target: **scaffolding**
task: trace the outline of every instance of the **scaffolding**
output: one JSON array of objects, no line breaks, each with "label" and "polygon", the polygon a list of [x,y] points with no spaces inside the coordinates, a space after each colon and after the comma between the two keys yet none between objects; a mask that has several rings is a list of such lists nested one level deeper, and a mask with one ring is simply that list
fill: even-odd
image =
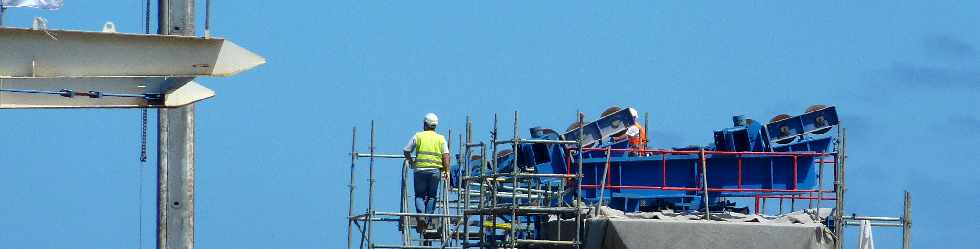
[{"label": "scaffolding", "polygon": [[[839,139],[832,152],[771,152],[684,150],[591,148],[583,145],[584,129],[579,129],[576,140],[523,139],[519,134],[519,113],[514,111],[513,138],[500,138],[498,117],[495,113],[488,143],[474,141],[471,119],[467,116],[464,134],[459,134],[455,157],[459,178],[444,173],[436,214],[422,214],[409,211],[408,179],[411,169],[404,159],[404,155],[375,153],[375,122],[371,122],[369,153],[357,153],[355,128],[352,137],[348,227],[348,249],[354,248],[355,232],[360,234],[360,248],[582,248],[585,215],[599,216],[598,207],[595,214],[588,213],[589,206],[603,206],[607,190],[624,189],[686,191],[700,196],[704,206],[703,219],[710,220],[713,214],[726,211],[713,209],[709,202],[709,193],[737,193],[739,197],[755,199],[754,212],[767,217],[767,200],[778,199],[778,213],[783,214],[784,200],[788,200],[790,213],[797,210],[797,201],[807,201],[806,210],[820,218],[820,208],[830,206],[833,211],[825,224],[836,237],[836,248],[843,248],[844,227],[859,225],[861,220],[868,220],[872,226],[902,228],[902,248],[908,248],[911,236],[911,195],[906,191],[902,216],[886,217],[846,215],[844,209],[846,154],[846,129],[838,129]],[[747,188],[742,186],[742,159],[754,156],[787,157],[792,159],[793,180],[785,189],[763,188]],[[641,185],[617,185],[611,178],[613,152],[647,156],[661,156],[664,179],[655,179]],[[400,208],[398,212],[379,212],[374,205],[375,183],[375,159],[402,159]],[[538,173],[533,166],[525,168],[520,165],[520,146],[531,144],[563,145],[567,170],[562,173]],[[689,187],[668,186],[667,173],[667,155],[697,155],[697,186]],[[709,156],[733,157],[737,162],[737,185],[733,187],[708,187]],[[367,208],[364,213],[354,214],[356,160],[369,158]],[[397,222],[401,235],[401,244],[382,244],[375,241],[374,222]],[[802,158],[812,159],[818,167],[816,188],[802,188],[798,182],[798,161]],[[591,184],[584,181],[583,155],[591,152],[604,152],[605,164],[595,168],[596,177]],[[436,218],[442,226],[437,237],[430,238],[420,231],[417,236],[413,232],[417,218]],[[595,191],[598,198],[586,204],[583,189]],[[502,172],[501,158],[511,158],[510,172]],[[825,182],[825,169],[832,166],[832,182]],[[584,116],[577,113],[578,124],[584,124]],[[501,146],[511,147],[511,155]],[[449,142],[453,138],[449,130]]]},{"label": "scaffolding", "polygon": [[[515,112],[513,139],[499,139],[496,113],[490,143],[473,143],[472,123],[467,116],[465,138],[459,136],[459,152],[455,158],[463,174],[457,180],[446,174],[440,183],[441,189],[437,214],[413,213],[409,211],[408,181],[410,166],[404,162],[404,155],[375,153],[375,122],[371,122],[369,153],[357,153],[357,129],[353,128],[349,192],[347,248],[508,248],[548,246],[554,248],[578,248],[581,244],[581,231],[583,227],[583,204],[579,195],[581,174],[540,174],[521,169],[516,163],[517,152],[513,154],[515,163],[510,173],[497,173],[499,161],[497,155],[502,145],[511,145],[514,151],[522,144],[562,144],[580,146],[582,141],[522,139],[519,134],[518,113]],[[375,186],[376,179],[374,171],[376,159],[401,159],[402,163],[400,211],[396,212],[378,212],[374,204]],[[366,210],[362,213],[355,213],[355,200],[357,160],[368,158],[368,200]],[[400,244],[381,244],[374,239],[374,222],[397,222],[402,237]],[[412,231],[416,225],[413,218],[421,217],[438,219],[442,226],[438,239],[428,239],[420,232],[417,237]],[[544,238],[539,234],[533,234],[535,226],[541,226],[544,221],[557,224],[557,235],[553,238]],[[575,236],[563,238],[561,230],[562,224],[575,224]],[[556,186],[542,179],[562,178]],[[471,172],[474,161],[478,166],[479,172]],[[470,160],[476,156],[474,149],[480,149],[478,160]],[[438,246],[420,245],[426,242],[437,242]],[[577,198],[569,203],[565,197],[573,195]],[[360,238],[359,244],[354,246],[355,236]],[[486,159],[488,151],[494,157],[490,160]],[[459,187],[451,187],[454,179]],[[568,187],[578,186],[577,190]],[[450,129],[449,138],[453,137]]]},{"label": "scaffolding", "polygon": [[[350,173],[347,240],[347,249],[354,248],[353,244],[355,228],[360,237],[360,242],[357,248],[412,248],[423,249],[430,248],[461,249],[453,235],[457,230],[457,226],[450,226],[454,219],[458,220],[462,216],[455,214],[450,214],[449,197],[449,180],[446,173],[440,183],[440,188],[442,192],[439,196],[437,208],[443,212],[430,214],[409,212],[408,179],[410,167],[405,159],[405,155],[391,154],[377,154],[375,144],[375,126],[373,120],[371,123],[369,153],[358,153],[356,149],[356,128],[353,129],[351,156],[351,169]],[[401,194],[399,212],[380,212],[376,210],[374,205],[375,185],[375,159],[398,159],[403,161],[401,173]],[[369,158],[368,193],[368,201],[365,213],[355,214],[355,183],[356,161],[361,158]],[[388,222],[397,223],[401,234],[401,244],[385,244],[376,242],[374,234],[374,222]],[[421,230],[417,239],[413,236],[411,231],[417,224],[417,220],[422,218],[437,219],[441,224],[437,238],[430,238]],[[437,242],[438,246],[424,245]]]},{"label": "scaffolding", "polygon": [[[473,237],[467,237],[463,247],[494,248],[541,247],[562,248],[579,248],[581,244],[581,232],[583,225],[583,216],[580,186],[581,172],[574,174],[543,174],[523,169],[519,165],[518,154],[520,144],[559,144],[581,146],[582,141],[521,139],[519,129],[519,113],[515,111],[513,127],[514,134],[511,139],[499,139],[498,115],[494,115],[490,146],[492,159],[489,165],[486,159],[487,143],[472,143],[472,131],[471,122],[467,119],[467,141],[464,152],[463,168],[465,172],[460,185],[465,193],[466,207],[463,211],[463,221],[469,223],[472,216],[477,216],[476,224],[479,228],[480,236],[475,244],[468,241]],[[508,144],[512,146],[512,158],[511,173],[500,173],[499,146]],[[479,175],[475,176],[469,163],[471,148],[480,148]],[[536,226],[541,226],[546,222],[554,223],[557,229],[553,236],[545,236],[541,234],[532,234]],[[570,238],[562,238],[561,228],[566,222],[575,224],[575,235]],[[567,203],[565,196],[573,193],[575,197],[573,203]],[[556,187],[551,181],[541,180],[555,178],[561,179]],[[573,192],[568,186],[575,186],[579,188]],[[472,203],[470,197],[477,197],[476,201]],[[498,220],[507,222],[499,225]],[[466,225],[465,231],[473,225]]]}]

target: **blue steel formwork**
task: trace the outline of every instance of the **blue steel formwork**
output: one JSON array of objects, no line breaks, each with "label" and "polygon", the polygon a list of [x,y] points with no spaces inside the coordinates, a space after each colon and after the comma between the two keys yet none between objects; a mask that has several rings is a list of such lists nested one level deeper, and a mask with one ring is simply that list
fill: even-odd
[{"label": "blue steel formwork", "polygon": [[[670,150],[654,150],[643,148],[634,148],[625,140],[617,141],[612,138],[621,133],[628,127],[639,123],[632,107],[621,110],[562,134],[543,128],[531,128],[531,138],[551,140],[577,140],[582,133],[583,149],[579,150],[572,144],[523,144],[510,154],[498,156],[497,172],[510,172],[516,163],[513,154],[518,154],[516,165],[526,171],[547,174],[577,174],[572,154],[582,151],[582,196],[588,204],[603,202],[613,208],[629,212],[667,204],[672,208],[693,210],[705,208],[703,197],[707,196],[709,206],[717,204],[724,197],[752,197],[770,195],[821,195],[824,191],[818,178],[825,164],[835,163],[833,147],[836,138],[832,130],[839,124],[835,107],[827,107],[762,125],[736,115],[734,127],[716,131],[714,144],[707,146],[695,146]],[[545,179],[540,184],[554,186],[562,179]],[[704,195],[702,180],[706,178],[708,195]],[[702,160],[705,164],[707,174],[703,176]],[[607,182],[601,186],[604,174]]]}]

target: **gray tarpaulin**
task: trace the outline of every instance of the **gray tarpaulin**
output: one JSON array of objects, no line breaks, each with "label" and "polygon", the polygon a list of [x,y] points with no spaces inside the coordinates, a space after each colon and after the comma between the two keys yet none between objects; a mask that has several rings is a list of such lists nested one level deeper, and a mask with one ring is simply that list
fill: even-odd
[{"label": "gray tarpaulin", "polygon": [[589,219],[584,243],[586,249],[613,249],[664,248],[681,249],[694,248],[698,249],[711,248],[775,248],[786,249],[833,248],[834,240],[831,232],[808,214],[801,212],[793,213],[774,218],[766,218],[755,215],[729,214],[716,217],[709,221],[701,220],[696,214],[648,213],[624,214],[615,210],[603,208],[601,217]]}]

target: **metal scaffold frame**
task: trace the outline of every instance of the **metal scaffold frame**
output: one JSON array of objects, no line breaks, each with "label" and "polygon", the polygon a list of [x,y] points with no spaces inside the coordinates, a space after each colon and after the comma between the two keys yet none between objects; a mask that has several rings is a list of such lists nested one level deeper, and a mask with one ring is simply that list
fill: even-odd
[{"label": "metal scaffold frame", "polygon": [[[514,111],[513,138],[508,140],[499,139],[498,116],[494,114],[493,128],[490,135],[492,163],[489,164],[491,174],[487,174],[486,143],[471,143],[471,123],[467,120],[467,142],[464,158],[471,159],[470,148],[481,147],[479,176],[472,176],[469,160],[465,160],[465,173],[460,186],[464,186],[467,198],[475,192],[469,188],[478,187],[475,195],[478,199],[476,208],[471,206],[471,202],[467,201],[463,213],[465,222],[469,222],[471,215],[479,216],[478,222],[480,238],[478,243],[464,243],[464,247],[491,248],[513,248],[535,246],[568,247],[577,248],[581,246],[582,211],[580,195],[580,187],[575,192],[576,199],[574,204],[565,203],[566,181],[559,181],[559,186],[548,185],[543,187],[541,179],[550,178],[560,178],[571,181],[574,186],[580,185],[581,173],[573,174],[543,174],[531,172],[523,172],[518,164],[518,149],[521,144],[565,144],[581,146],[582,141],[522,139],[519,134],[519,113]],[[532,217],[554,219],[557,230],[555,239],[530,239],[524,234],[518,234],[518,230],[527,230],[530,225],[521,221]],[[499,173],[499,145],[512,144],[513,162],[511,173]],[[561,235],[562,219],[562,215],[574,214],[573,219],[576,225],[576,234],[572,240],[562,240]],[[502,240],[498,240],[497,230],[502,230],[506,233]],[[509,220],[509,224],[498,224],[498,219]],[[553,199],[559,201],[557,206],[551,205]],[[509,202],[500,202],[509,197]]]},{"label": "metal scaffold frame", "polygon": [[[375,159],[404,159],[404,155],[376,154],[374,121],[371,125],[369,153],[357,153],[355,127],[352,138],[348,226],[348,248],[354,248],[355,231],[360,233],[360,248],[579,248],[583,247],[584,218],[590,205],[595,207],[595,216],[603,216],[598,209],[606,198],[606,191],[615,189],[680,190],[702,195],[705,219],[711,220],[714,210],[708,202],[709,193],[744,193],[740,198],[755,198],[755,214],[767,215],[766,199],[778,199],[779,214],[783,214],[784,200],[789,200],[790,213],[798,210],[797,201],[807,201],[806,208],[820,218],[820,208],[832,207],[831,223],[825,223],[836,238],[836,247],[842,249],[845,227],[860,225],[861,221],[870,221],[870,226],[902,228],[902,248],[908,249],[911,236],[911,201],[909,192],[905,192],[903,214],[899,217],[858,216],[844,211],[846,152],[846,129],[838,129],[839,138],[833,152],[771,152],[688,150],[587,148],[583,146],[584,129],[579,129],[576,141],[532,139],[520,138],[519,113],[514,111],[513,138],[500,139],[498,116],[494,114],[488,143],[474,142],[472,121],[467,116],[465,132],[458,137],[458,152],[455,157],[459,178],[446,173],[443,179],[437,214],[422,214],[409,212],[408,179],[411,165],[402,163],[401,204],[399,212],[378,212],[374,203]],[[786,189],[754,188],[742,188],[742,159],[753,156],[788,157],[792,159],[793,180]],[[650,181],[649,185],[618,185],[609,178],[612,167],[613,152],[652,156],[660,155],[663,160],[664,179]],[[520,164],[521,145],[530,144],[568,145],[563,150],[568,160],[564,174],[544,174]],[[697,155],[697,186],[683,187],[667,185],[666,155]],[[711,156],[733,157],[737,162],[737,184],[732,187],[709,187],[707,174],[711,168],[706,159]],[[416,240],[412,234],[412,217],[427,217],[439,219],[442,225],[438,246],[414,245],[416,241],[426,241],[422,235]],[[367,210],[361,214],[355,214],[355,180],[356,160],[369,157]],[[374,238],[374,223],[379,222],[398,222],[402,240],[400,245],[377,244]],[[588,152],[605,152],[605,166],[594,169],[601,171],[601,181],[594,178],[595,183],[585,184],[583,158]],[[798,186],[798,159],[811,158],[818,167],[817,186],[813,188]],[[500,146],[510,144],[511,149],[509,173],[500,170],[508,165],[498,153],[503,151]],[[588,206],[583,200],[583,189],[597,189],[598,199]],[[832,189],[825,185],[825,164],[832,166]],[[575,226],[574,238],[568,230],[564,239],[561,229],[573,222]],[[584,123],[584,115],[577,113],[578,124]],[[562,181],[543,181],[557,178]],[[452,141],[452,130],[448,136]]]},{"label": "metal scaffold frame", "polygon": [[[467,116],[465,138],[460,134],[458,148],[461,152],[455,156],[464,174],[458,179],[444,178],[441,196],[439,201],[442,212],[438,214],[422,214],[409,212],[408,183],[409,165],[402,163],[401,204],[399,212],[378,212],[374,204],[376,178],[374,173],[375,159],[404,159],[404,155],[390,154],[377,154],[375,144],[375,123],[371,122],[369,153],[357,153],[357,128],[353,129],[352,139],[349,193],[347,248],[515,248],[519,246],[538,245],[563,246],[580,248],[583,215],[581,198],[576,194],[575,204],[571,204],[560,201],[558,207],[549,205],[554,200],[564,200],[568,192],[580,193],[580,185],[577,190],[566,189],[567,185],[578,187],[582,174],[536,174],[532,172],[523,172],[516,166],[510,174],[491,173],[483,169],[497,172],[497,153],[499,145],[510,144],[517,149],[521,144],[536,143],[581,145],[581,141],[565,141],[520,139],[517,112],[515,112],[514,138],[509,140],[498,140],[497,118],[494,114],[494,128],[490,135],[492,143],[473,143],[472,123]],[[409,217],[425,217],[440,218],[443,225],[439,246],[429,246],[415,245]],[[519,239],[518,228],[527,225],[522,222],[530,217],[549,217],[555,215],[559,231],[555,240],[531,239]],[[355,213],[357,159],[369,158],[367,207],[364,213]],[[398,222],[402,240],[400,245],[379,244],[375,240],[374,222]],[[576,232],[573,240],[562,240],[561,235],[561,214],[573,214]],[[561,180],[559,186],[544,186],[534,179],[555,178],[571,179],[574,186]],[[475,148],[480,148],[480,176],[473,176],[471,169]],[[507,234],[501,242],[489,234],[496,234],[502,230]],[[500,217],[509,217],[509,227],[497,222]],[[492,149],[493,160],[486,160],[488,146]],[[457,180],[457,188],[452,188],[451,180]],[[356,237],[360,237],[360,245],[354,245]]]},{"label": "metal scaffold frame", "polygon": [[[411,167],[403,160],[406,156],[395,154],[377,154],[375,143],[375,123],[371,121],[369,153],[358,153],[356,149],[356,126],[353,130],[352,138],[350,180],[349,185],[349,197],[347,243],[347,249],[355,248],[353,244],[355,228],[360,235],[360,245],[356,248],[416,248],[420,249],[433,248],[461,248],[451,234],[456,234],[456,228],[449,225],[451,219],[461,219],[461,215],[449,214],[449,179],[443,179],[440,184],[443,191],[439,198],[443,212],[438,214],[411,213],[408,209],[408,173]],[[378,212],[374,205],[375,185],[376,181],[375,174],[375,159],[402,159],[401,190],[401,203],[399,212]],[[411,236],[411,218],[423,218],[423,217],[440,219],[443,228],[439,240],[441,246],[434,246],[414,245],[413,242],[428,240],[421,236],[417,241]],[[361,158],[369,158],[369,170],[368,181],[369,185],[367,207],[364,213],[355,215],[356,161]],[[374,223],[375,222],[398,222],[402,240],[400,245],[376,243],[374,239]]]}]

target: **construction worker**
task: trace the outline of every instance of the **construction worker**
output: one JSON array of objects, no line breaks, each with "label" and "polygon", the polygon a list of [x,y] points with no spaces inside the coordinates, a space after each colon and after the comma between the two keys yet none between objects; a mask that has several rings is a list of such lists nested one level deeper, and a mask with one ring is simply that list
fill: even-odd
[{"label": "construction worker", "polygon": [[[435,132],[438,121],[438,117],[433,113],[427,113],[423,121],[423,131],[415,133],[403,150],[407,162],[414,170],[414,186],[416,211],[420,213],[433,214],[436,208],[438,188],[441,178],[445,176],[450,163],[448,145],[445,137]],[[417,228],[422,235],[436,233],[435,226],[429,227],[432,222],[431,216],[424,219],[417,219],[418,223]],[[411,156],[414,150],[415,156]]]},{"label": "construction worker", "polygon": [[[647,145],[647,138],[646,129],[639,123],[638,114],[636,110],[632,108],[628,108],[630,114],[635,123],[626,128],[626,130],[612,136],[613,141],[621,141],[625,139],[629,140],[630,147],[634,149],[645,149]],[[622,110],[618,107],[610,107],[601,114],[604,117]],[[611,124],[615,128],[621,127],[623,122],[620,120],[613,120]]]},{"label": "construction worker", "polygon": [[638,114],[636,110],[632,108],[628,108],[630,113],[632,117],[635,121],[633,125],[628,128],[626,133],[629,137],[629,142],[632,148],[637,149],[646,149],[648,140],[647,139],[647,133],[645,128],[639,123]]}]

